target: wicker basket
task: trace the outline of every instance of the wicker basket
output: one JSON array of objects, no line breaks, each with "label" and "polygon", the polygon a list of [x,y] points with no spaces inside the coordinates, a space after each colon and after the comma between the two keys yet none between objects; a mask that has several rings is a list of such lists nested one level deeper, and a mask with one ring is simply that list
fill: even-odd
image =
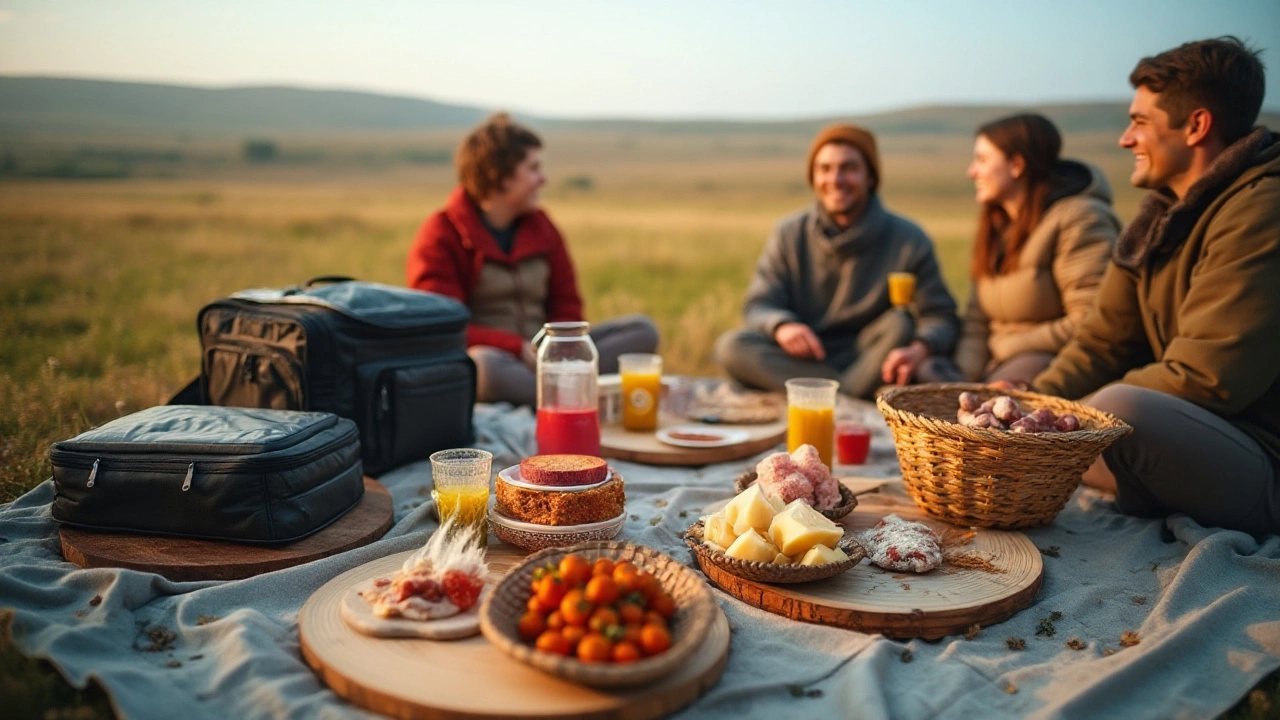
[{"label": "wicker basket", "polygon": [[703,540],[704,524],[700,521],[686,530],[685,539],[694,557],[705,574],[708,565],[713,565],[734,575],[753,581],[776,584],[785,584],[817,581],[835,576],[857,565],[865,556],[865,550],[850,533],[846,532],[837,545],[850,557],[847,561],[820,565],[800,565],[796,564],[782,565],[730,558],[723,552],[707,546]]},{"label": "wicker basket", "polygon": [[[707,584],[689,568],[667,555],[643,546],[619,541],[593,541],[565,548],[550,548],[530,555],[499,582],[480,609],[480,628],[485,637],[496,646],[517,659],[539,669],[573,682],[600,688],[620,688],[648,683],[672,672],[695,652],[708,634],[718,610]],[[555,563],[568,554],[577,554],[590,562],[599,557],[630,561],[637,567],[654,575],[675,601],[677,611],[670,626],[672,646],[662,653],[626,664],[590,663],[538,650],[520,639],[517,628],[518,619],[526,612],[534,571],[550,562]]]},{"label": "wicker basket", "polygon": [[[857,496],[846,486],[836,480],[840,493],[840,502],[836,507],[825,510],[818,510],[819,513],[831,520],[837,521],[851,513],[857,505]],[[735,494],[740,494],[753,485],[757,479],[757,472],[753,470],[740,475],[735,479],[734,488]]]},{"label": "wicker basket", "polygon": [[[1066,503],[1087,467],[1113,442],[1131,432],[1132,428],[1108,413],[1056,397],[1026,392],[996,390],[979,384],[943,383],[891,388],[877,396],[877,404],[893,433],[905,487],[918,506],[933,516],[958,525],[1010,529],[1037,527],[1050,523]],[[1028,411],[1047,407],[1057,413],[1073,412],[1081,422],[1081,430],[1064,433],[1019,433],[962,426],[955,420],[959,404],[958,395],[966,390],[985,400],[998,395],[1010,395]]]}]

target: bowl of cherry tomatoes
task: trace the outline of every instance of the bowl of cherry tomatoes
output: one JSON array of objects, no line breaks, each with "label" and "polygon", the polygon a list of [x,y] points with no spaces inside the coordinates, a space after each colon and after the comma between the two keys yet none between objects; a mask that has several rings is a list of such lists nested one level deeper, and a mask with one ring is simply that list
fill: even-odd
[{"label": "bowl of cherry tomatoes", "polygon": [[498,583],[480,609],[480,626],[485,638],[510,655],[541,670],[584,685],[605,688],[633,686],[651,682],[675,670],[699,647],[715,620],[716,604],[706,584],[690,569],[664,553],[642,546],[620,541],[594,541],[563,548],[550,548],[529,556]]}]

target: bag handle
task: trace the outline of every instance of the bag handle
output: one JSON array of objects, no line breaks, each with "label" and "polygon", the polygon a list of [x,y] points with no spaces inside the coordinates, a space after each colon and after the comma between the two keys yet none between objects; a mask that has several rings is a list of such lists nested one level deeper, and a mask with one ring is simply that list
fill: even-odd
[{"label": "bag handle", "polygon": [[315,285],[322,284],[326,284],[355,281],[355,278],[349,276],[333,275],[317,276],[309,280],[303,285],[303,289],[308,289]]}]

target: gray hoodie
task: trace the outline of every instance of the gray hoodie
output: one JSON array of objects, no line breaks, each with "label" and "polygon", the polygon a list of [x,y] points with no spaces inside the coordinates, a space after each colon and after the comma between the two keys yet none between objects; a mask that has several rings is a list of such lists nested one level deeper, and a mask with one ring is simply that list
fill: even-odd
[{"label": "gray hoodie", "polygon": [[930,238],[915,224],[886,210],[874,192],[864,213],[849,228],[838,229],[816,202],[809,208],[795,212],[779,221],[766,243],[747,292],[744,314],[745,325],[771,338],[778,325],[796,320],[813,329],[830,355],[853,346],[856,336],[862,329],[891,308],[888,293],[887,273],[898,271],[915,273],[917,280],[916,305],[919,312],[915,335],[935,354],[950,354],[959,331],[955,302],[945,286]]}]

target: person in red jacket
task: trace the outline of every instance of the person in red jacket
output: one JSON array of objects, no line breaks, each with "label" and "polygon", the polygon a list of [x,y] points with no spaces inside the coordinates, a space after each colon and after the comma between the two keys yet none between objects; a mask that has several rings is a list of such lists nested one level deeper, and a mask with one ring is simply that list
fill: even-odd
[{"label": "person in red jacket", "polygon": [[[468,353],[478,365],[478,401],[534,405],[536,400],[532,337],[547,322],[584,320],[583,302],[577,286],[573,264],[562,236],[545,212],[539,209],[539,189],[547,182],[541,163],[542,142],[537,135],[500,112],[486,120],[463,140],[455,157],[460,185],[452,191],[444,207],[425,219],[406,258],[407,284],[411,287],[452,297],[466,304],[473,315],[467,330]],[[591,336],[600,353],[600,373],[616,373],[619,354],[654,352],[659,338],[653,321],[642,315],[631,315],[592,325]]]}]

